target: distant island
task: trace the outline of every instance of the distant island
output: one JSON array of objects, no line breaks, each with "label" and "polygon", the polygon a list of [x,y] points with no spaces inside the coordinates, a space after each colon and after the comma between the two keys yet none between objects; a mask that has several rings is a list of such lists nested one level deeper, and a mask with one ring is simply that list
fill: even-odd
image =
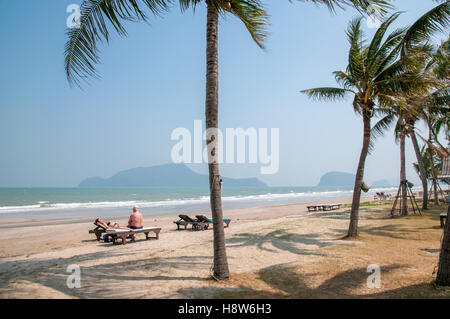
[{"label": "distant island", "polygon": [[323,187],[349,187],[354,185],[355,179],[355,175],[353,174],[341,172],[328,172],[322,176],[318,185],[316,186]]},{"label": "distant island", "polygon": [[[183,164],[165,164],[156,166],[134,168],[122,171],[109,178],[93,177],[84,180],[77,186],[82,188],[93,187],[208,187],[208,176],[196,173]],[[241,187],[266,187],[268,186],[257,178],[248,178],[238,179],[222,177],[224,186]]]},{"label": "distant island", "polygon": [[[334,172],[329,172],[323,175],[320,180],[318,187],[353,187],[355,180],[355,175],[350,173],[341,172],[333,171]],[[384,179],[380,179],[369,183],[372,187],[388,187],[392,185],[388,180]]]}]

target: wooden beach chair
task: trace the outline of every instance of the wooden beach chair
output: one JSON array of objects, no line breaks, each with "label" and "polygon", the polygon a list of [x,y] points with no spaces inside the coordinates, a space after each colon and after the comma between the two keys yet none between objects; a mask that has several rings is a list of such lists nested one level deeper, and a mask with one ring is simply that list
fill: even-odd
[{"label": "wooden beach chair", "polygon": [[317,205],[313,205],[307,206],[309,212],[314,211],[329,211],[333,210],[340,209],[341,205],[342,204],[321,204]]},{"label": "wooden beach chair", "polygon": [[326,204],[322,205],[323,212],[324,211],[328,211],[340,209],[341,205],[342,204]]},{"label": "wooden beach chair", "polygon": [[323,206],[321,205],[309,205],[311,206],[307,206],[309,212],[312,211],[319,211],[323,209]]},{"label": "wooden beach chair", "polygon": [[[196,215],[196,218],[200,221],[205,223],[206,224],[205,229],[207,229],[209,225],[213,223],[213,221],[212,219],[207,217],[208,216],[200,215]],[[224,227],[229,227],[229,225],[231,221],[231,219],[227,218],[223,218],[223,221],[225,225]]]},{"label": "wooden beach chair", "polygon": [[192,229],[195,230],[204,230],[207,225],[206,223],[198,220],[195,220],[188,216],[188,215],[187,215],[182,214],[178,215],[180,219],[174,222],[177,226],[177,230],[181,230],[180,226],[184,226],[185,229],[187,229],[187,226],[192,225]]},{"label": "wooden beach chair", "polygon": [[[130,238],[133,243],[136,239],[136,234],[143,233],[145,234],[146,238],[146,240],[153,238],[158,240],[159,238],[159,234],[161,230],[161,228],[155,227],[145,227],[141,229],[131,229],[125,228],[111,229],[107,229],[106,231],[106,235],[111,238],[113,244],[118,244],[117,240],[121,238],[121,244],[126,244],[126,238]],[[150,237],[148,233],[152,232],[157,236],[153,237]]]},{"label": "wooden beach chair", "polygon": [[92,233],[96,235],[97,241],[100,241],[103,233],[105,233],[107,229],[100,225],[95,222],[93,224],[97,226],[93,229],[89,230],[90,235]]}]

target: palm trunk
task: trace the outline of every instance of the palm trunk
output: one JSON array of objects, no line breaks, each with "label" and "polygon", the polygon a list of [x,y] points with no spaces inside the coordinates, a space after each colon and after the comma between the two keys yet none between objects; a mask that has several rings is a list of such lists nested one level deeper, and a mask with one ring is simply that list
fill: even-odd
[{"label": "palm trunk", "polygon": [[443,286],[450,286],[450,205],[448,210],[446,223],[444,229],[444,234],[442,242],[441,250],[440,254],[439,263],[436,281],[437,284]]},{"label": "palm trunk", "polygon": [[418,164],[419,169],[419,173],[422,184],[423,192],[423,198],[422,209],[426,210],[428,205],[428,189],[427,176],[425,168],[422,157],[420,151],[416,135],[413,127],[412,131],[411,132],[411,139],[415,152]]},{"label": "palm trunk", "polygon": [[369,112],[365,110],[363,113],[364,133],[363,134],[363,144],[361,152],[358,166],[355,179],[354,191],[353,192],[352,207],[350,215],[350,222],[347,237],[352,238],[357,237],[358,233],[358,229],[359,211],[361,192],[361,188],[364,176],[365,161],[366,161],[370,143],[371,127],[370,120],[371,122],[371,116]]},{"label": "palm trunk", "polygon": [[229,271],[225,246],[225,242],[223,216],[221,196],[221,180],[219,171],[218,154],[218,141],[217,137],[218,129],[218,10],[213,6],[208,4],[207,13],[207,37],[206,58],[207,62],[206,81],[206,99],[205,106],[206,126],[207,132],[209,131],[210,135],[207,134],[208,161],[210,193],[210,203],[213,222],[214,263],[213,270],[215,278],[221,280],[225,279],[229,277]]},{"label": "palm trunk", "polygon": [[400,134],[400,156],[401,166],[400,170],[401,190],[402,201],[401,212],[401,216],[406,216],[408,215],[407,194],[406,173],[405,154],[405,140],[404,127],[402,126]]},{"label": "palm trunk", "polygon": [[438,198],[437,183],[437,178],[435,170],[434,160],[433,151],[431,148],[428,148],[428,150],[430,161],[430,165],[432,173],[433,192],[434,198],[434,204],[437,205],[439,204]]},{"label": "palm trunk", "polygon": [[404,124],[403,119],[400,119],[401,123],[400,128],[400,182],[402,186],[402,205],[400,213],[401,216],[407,216],[408,214],[408,196],[406,188],[406,176],[405,143],[405,128]]}]

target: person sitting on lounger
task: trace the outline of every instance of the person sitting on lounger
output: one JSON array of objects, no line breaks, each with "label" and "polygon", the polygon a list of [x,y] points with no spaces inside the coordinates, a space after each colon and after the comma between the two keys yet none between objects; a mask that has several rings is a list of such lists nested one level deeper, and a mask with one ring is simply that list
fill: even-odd
[{"label": "person sitting on lounger", "polygon": [[142,213],[138,211],[138,207],[136,206],[133,207],[133,212],[130,216],[127,227],[131,229],[142,229],[143,227],[143,217]]}]

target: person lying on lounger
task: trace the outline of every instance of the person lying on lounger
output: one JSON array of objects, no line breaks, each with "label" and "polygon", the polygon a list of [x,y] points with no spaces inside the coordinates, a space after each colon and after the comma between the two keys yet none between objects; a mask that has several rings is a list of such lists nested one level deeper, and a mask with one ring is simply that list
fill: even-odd
[{"label": "person lying on lounger", "polygon": [[123,228],[138,229],[142,229],[143,227],[143,215],[138,211],[138,207],[134,205],[133,210],[133,211],[129,218],[128,224],[127,226],[118,224],[117,222],[111,222],[113,221],[106,222],[99,218],[96,219],[94,223],[104,228],[105,229],[116,229]]},{"label": "person lying on lounger", "polygon": [[100,226],[104,228],[105,229],[114,229],[123,228],[127,228],[127,226],[121,225],[120,225],[116,222],[114,222],[110,221],[106,222],[99,218],[97,218],[94,223],[95,224]]}]

